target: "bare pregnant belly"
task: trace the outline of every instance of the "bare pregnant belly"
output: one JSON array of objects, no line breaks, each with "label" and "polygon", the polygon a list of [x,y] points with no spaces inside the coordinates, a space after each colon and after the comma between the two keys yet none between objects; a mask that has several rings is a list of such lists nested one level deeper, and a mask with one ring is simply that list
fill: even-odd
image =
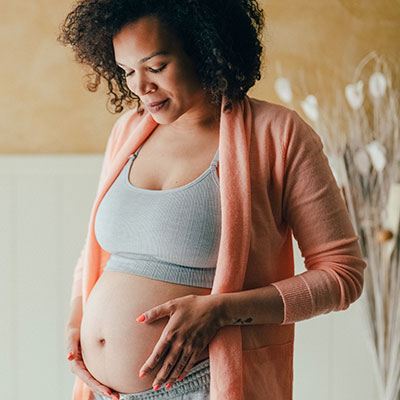
[{"label": "bare pregnant belly", "polygon": [[[160,281],[127,273],[114,271],[104,271],[91,292],[86,305],[81,326],[81,347],[83,360],[90,373],[101,383],[121,393],[136,393],[150,389],[157,373],[161,367],[160,362],[153,372],[144,378],[138,378],[139,370],[152,352],[168,320],[167,316],[150,324],[137,323],[136,318],[142,313],[169,300],[191,294],[206,295],[210,293],[211,289],[188,286]],[[203,352],[198,361],[208,358],[208,346]]]}]

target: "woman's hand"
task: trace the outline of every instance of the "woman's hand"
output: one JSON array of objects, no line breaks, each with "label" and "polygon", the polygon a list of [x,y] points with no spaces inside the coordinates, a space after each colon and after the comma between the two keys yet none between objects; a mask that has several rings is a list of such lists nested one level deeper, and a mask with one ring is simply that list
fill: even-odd
[{"label": "woman's hand", "polygon": [[99,382],[90,374],[85,365],[82,358],[80,343],[80,327],[68,327],[66,330],[66,346],[68,354],[68,358],[71,362],[70,366],[71,372],[77,376],[93,391],[97,393],[105,396],[109,396],[113,399],[119,399],[119,394]]},{"label": "woman's hand", "polygon": [[222,327],[221,304],[219,295],[189,295],[171,300],[147,311],[137,318],[137,322],[150,323],[164,317],[169,317],[169,321],[165,327],[152,353],[140,369],[139,374],[140,378],[152,371],[159,362],[164,361],[153,383],[154,390],[158,390],[164,382],[167,382],[166,386],[168,390],[178,378],[182,378],[188,373],[217,332]]}]

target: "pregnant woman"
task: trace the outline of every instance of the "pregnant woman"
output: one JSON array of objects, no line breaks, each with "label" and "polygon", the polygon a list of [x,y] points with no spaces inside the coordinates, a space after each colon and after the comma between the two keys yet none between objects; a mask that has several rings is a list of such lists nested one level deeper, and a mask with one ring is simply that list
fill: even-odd
[{"label": "pregnant woman", "polygon": [[[320,314],[347,309],[361,294],[365,264],[361,257],[358,241],[318,136],[296,113],[282,106],[250,98],[246,94],[260,76],[263,14],[255,0],[81,0],[68,15],[62,26],[59,41],[73,47],[77,61],[92,67],[90,90],[96,90],[102,80],[107,83],[109,99],[116,113],[136,102],[136,107],[125,112],[116,122],[108,140],[85,245],[75,267],[71,299],[71,314],[66,330],[66,344],[72,372],[76,375],[73,400],[132,399],[290,400],[292,395],[294,323]],[[294,277],[292,243],[292,232],[300,244],[307,271]]]}]

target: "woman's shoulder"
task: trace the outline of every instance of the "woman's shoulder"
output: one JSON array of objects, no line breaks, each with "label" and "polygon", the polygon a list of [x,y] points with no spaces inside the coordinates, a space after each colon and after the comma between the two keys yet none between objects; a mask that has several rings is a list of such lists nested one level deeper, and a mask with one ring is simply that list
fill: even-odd
[{"label": "woman's shoulder", "polygon": [[128,124],[137,123],[146,116],[147,112],[146,111],[142,112],[137,108],[132,108],[134,109],[129,109],[123,112],[122,113],[117,119],[114,125],[117,127],[123,127]]},{"label": "woman's shoulder", "polygon": [[269,146],[273,146],[281,151],[286,151],[289,145],[293,148],[306,145],[312,148],[316,147],[322,149],[322,142],[320,137],[315,131],[313,127],[307,122],[294,110],[282,105],[259,99],[249,98],[251,109],[253,129],[253,133],[258,137],[263,138],[259,143],[264,143],[265,136],[266,134]]},{"label": "woman's shoulder", "polygon": [[249,98],[249,101],[251,109],[253,132],[256,136],[261,135],[261,137],[268,136],[268,140],[270,140],[270,144],[274,144],[279,147],[285,147],[284,142],[287,142],[291,136],[297,132],[303,132],[309,130],[310,126],[306,123],[296,111],[280,104],[273,103],[269,101],[252,98]]},{"label": "woman's shoulder", "polygon": [[295,110],[291,109],[286,106],[276,103],[265,100],[254,98],[248,97],[249,102],[251,107],[253,119],[256,122],[269,124],[274,123],[279,123],[286,122],[290,120],[297,120],[301,118]]},{"label": "woman's shoulder", "polygon": [[142,113],[136,108],[132,109],[129,109],[124,112],[118,117],[114,123],[108,138],[106,146],[106,153],[110,153],[112,156],[116,154],[123,145],[133,131],[135,131],[135,127],[146,117],[146,113]]},{"label": "woman's shoulder", "polygon": [[118,141],[125,140],[134,129],[141,121],[147,117],[148,112],[144,111],[143,113],[136,108],[132,109],[129,109],[125,111],[118,117],[114,123],[112,130],[110,134],[111,141]]}]

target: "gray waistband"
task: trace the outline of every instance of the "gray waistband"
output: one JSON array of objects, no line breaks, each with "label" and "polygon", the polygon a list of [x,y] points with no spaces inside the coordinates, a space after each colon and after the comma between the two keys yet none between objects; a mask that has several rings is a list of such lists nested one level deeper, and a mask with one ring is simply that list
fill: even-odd
[{"label": "gray waistband", "polygon": [[[164,384],[158,391],[151,389],[141,392],[131,394],[125,393],[119,393],[120,400],[145,400],[177,399],[184,394],[195,392],[202,390],[209,392],[210,384],[210,375],[209,358],[207,358],[192,367],[187,376],[181,381],[176,381],[170,389],[165,389]],[[95,394],[96,399],[100,400],[107,399],[107,397]]]},{"label": "gray waistband", "polygon": [[166,261],[160,260],[154,257],[141,254],[135,255],[131,255],[132,258],[123,257],[112,253],[104,269],[106,271],[114,271],[125,272],[150,278],[163,281],[197,287],[212,288],[215,272],[215,268],[196,268],[170,263]]}]

